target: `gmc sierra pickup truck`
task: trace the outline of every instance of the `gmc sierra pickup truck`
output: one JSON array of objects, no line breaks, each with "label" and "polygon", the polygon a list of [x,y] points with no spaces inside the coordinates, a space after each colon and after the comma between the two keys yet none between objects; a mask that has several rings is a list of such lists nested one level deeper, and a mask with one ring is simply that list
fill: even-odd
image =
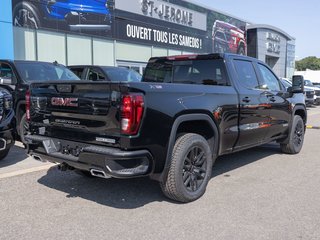
[{"label": "gmc sierra pickup truck", "polygon": [[299,153],[303,144],[307,115],[303,92],[303,76],[294,76],[292,87],[287,90],[268,66],[256,59],[233,54],[211,54],[150,58],[142,82],[96,82],[80,81],[35,83],[31,85],[30,92],[27,96],[27,114],[30,118],[30,133],[26,136],[29,154],[38,160],[60,163],[60,170],[73,169],[89,175],[105,178],[127,178],[147,176],[159,181],[164,194],[169,198],[182,202],[189,202],[197,199],[204,194],[207,184],[211,177],[212,167],[216,158],[222,155],[235,152],[273,141],[278,141],[283,152],[291,154]]}]

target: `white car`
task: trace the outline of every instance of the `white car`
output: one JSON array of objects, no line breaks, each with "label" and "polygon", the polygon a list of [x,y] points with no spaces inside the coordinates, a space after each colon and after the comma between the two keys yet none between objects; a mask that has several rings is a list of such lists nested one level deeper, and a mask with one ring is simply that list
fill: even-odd
[{"label": "white car", "polygon": [[315,91],[315,99],[314,103],[316,104],[320,104],[320,88],[314,85],[313,84],[310,80],[304,80],[304,84],[305,88],[307,87]]},{"label": "white car", "polygon": [[[315,101],[317,97],[315,94],[315,92],[314,87],[305,86],[304,88],[304,92],[305,100],[306,105],[311,105],[315,104]],[[292,82],[290,80],[283,78],[281,78],[281,81],[282,83],[286,88],[291,87],[292,87]]]}]

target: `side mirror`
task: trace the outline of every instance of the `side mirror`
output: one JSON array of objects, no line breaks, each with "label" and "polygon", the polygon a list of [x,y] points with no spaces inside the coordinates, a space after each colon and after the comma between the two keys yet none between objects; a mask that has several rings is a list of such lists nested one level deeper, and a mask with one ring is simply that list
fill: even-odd
[{"label": "side mirror", "polygon": [[294,75],[292,79],[292,85],[291,92],[294,93],[303,93],[304,91],[304,77],[301,75]]},{"label": "side mirror", "polygon": [[0,84],[11,85],[13,84],[12,81],[13,83],[12,78],[2,77],[4,78],[0,78]]}]

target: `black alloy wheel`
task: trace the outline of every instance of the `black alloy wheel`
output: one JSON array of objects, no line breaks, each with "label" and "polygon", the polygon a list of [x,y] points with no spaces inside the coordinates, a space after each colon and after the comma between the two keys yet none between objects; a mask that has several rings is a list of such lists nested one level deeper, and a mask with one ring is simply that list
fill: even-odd
[{"label": "black alloy wheel", "polygon": [[193,201],[201,197],[205,193],[207,185],[211,177],[212,167],[213,163],[212,152],[207,140],[201,135],[192,133],[186,133],[179,137],[174,144],[170,165],[167,177],[160,185],[163,192],[168,198],[184,203]]},{"label": "black alloy wheel", "polygon": [[293,137],[293,144],[298,147],[301,145],[302,145],[304,138],[304,129],[303,122],[300,121],[296,124]]},{"label": "black alloy wheel", "polygon": [[304,122],[303,121],[301,117],[297,115],[295,115],[293,119],[291,129],[290,128],[288,139],[289,137],[288,143],[280,143],[280,145],[282,152],[292,154],[296,154],[300,152],[302,148],[304,140],[305,130]]},{"label": "black alloy wheel", "polygon": [[204,150],[200,147],[196,146],[191,149],[187,155],[184,162],[182,178],[183,178],[183,182],[185,186],[188,191],[193,192],[197,191],[201,186],[202,185],[205,178],[207,170],[206,169],[207,164],[206,157]]}]

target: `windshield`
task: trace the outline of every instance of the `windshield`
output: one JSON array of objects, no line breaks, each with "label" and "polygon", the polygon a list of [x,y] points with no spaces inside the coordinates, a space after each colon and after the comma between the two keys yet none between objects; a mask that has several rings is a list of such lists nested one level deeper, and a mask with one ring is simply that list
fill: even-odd
[{"label": "windshield", "polygon": [[311,81],[309,80],[305,80],[304,83],[305,86],[308,86],[313,87],[313,85]]},{"label": "windshield", "polygon": [[122,68],[118,67],[120,68],[103,68],[104,71],[112,82],[124,81],[131,82],[140,82],[142,77],[138,72],[126,68]]},{"label": "windshield", "polygon": [[50,63],[42,62],[16,62],[16,66],[19,73],[21,77],[24,81],[46,81],[50,80],[54,81],[65,80],[80,80],[75,74],[64,66],[59,64]]}]

